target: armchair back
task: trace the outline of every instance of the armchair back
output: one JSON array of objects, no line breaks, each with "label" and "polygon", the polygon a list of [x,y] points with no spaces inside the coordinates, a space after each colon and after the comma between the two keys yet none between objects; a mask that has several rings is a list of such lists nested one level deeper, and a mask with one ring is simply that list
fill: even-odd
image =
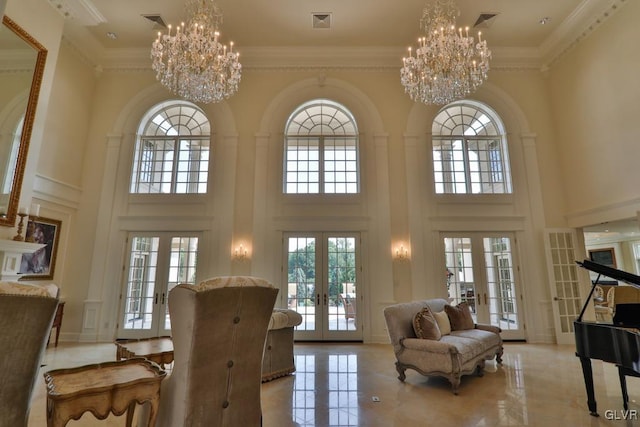
[{"label": "armchair back", "polygon": [[178,285],[169,293],[169,307],[171,318],[174,349],[174,364],[172,373],[162,385],[161,399],[157,421],[159,426],[205,426],[210,427],[259,426],[261,422],[261,381],[262,359],[267,331],[278,290],[265,280],[246,276],[230,276],[211,279],[196,285]]},{"label": "armchair back", "polygon": [[47,343],[53,318],[58,304],[58,299],[45,294],[14,294],[0,292],[0,350],[0,403],[0,427],[27,427],[32,394]]}]

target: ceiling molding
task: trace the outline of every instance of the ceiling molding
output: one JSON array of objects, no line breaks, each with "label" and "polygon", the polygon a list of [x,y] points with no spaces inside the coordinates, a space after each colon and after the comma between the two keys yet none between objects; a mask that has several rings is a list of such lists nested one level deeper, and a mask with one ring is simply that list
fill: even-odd
[{"label": "ceiling molding", "polygon": [[606,20],[632,0],[610,0],[606,1],[598,0],[584,0],[540,46],[543,60],[543,69],[549,68],[583,39],[594,31]]},{"label": "ceiling molding", "polygon": [[[246,47],[240,50],[240,61],[245,70],[290,70],[313,69],[352,69],[378,71],[399,70],[402,65],[402,55],[405,50],[401,47],[288,47]],[[151,71],[150,49],[102,49],[100,45],[92,43],[90,38],[84,38],[69,34],[64,38],[83,59],[93,67],[109,70],[136,70]],[[538,48],[525,49],[516,48],[495,48],[491,65],[491,70],[539,70],[541,62]]]},{"label": "ceiling molding", "polygon": [[79,24],[87,26],[94,26],[108,21],[93,4],[90,0],[49,0],[54,9],[58,11],[65,19],[77,21]]}]

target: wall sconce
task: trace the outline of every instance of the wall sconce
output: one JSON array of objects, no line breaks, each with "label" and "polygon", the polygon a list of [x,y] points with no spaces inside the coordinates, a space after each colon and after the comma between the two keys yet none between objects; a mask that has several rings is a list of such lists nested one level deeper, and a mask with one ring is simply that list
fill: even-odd
[{"label": "wall sconce", "polygon": [[396,248],[393,254],[394,255],[394,259],[399,260],[408,260],[409,258],[409,253],[407,249],[401,244],[400,246],[396,247]]},{"label": "wall sconce", "polygon": [[248,258],[248,252],[246,248],[245,249],[241,243],[238,247],[236,247],[232,254],[233,259],[238,261],[242,261]]}]

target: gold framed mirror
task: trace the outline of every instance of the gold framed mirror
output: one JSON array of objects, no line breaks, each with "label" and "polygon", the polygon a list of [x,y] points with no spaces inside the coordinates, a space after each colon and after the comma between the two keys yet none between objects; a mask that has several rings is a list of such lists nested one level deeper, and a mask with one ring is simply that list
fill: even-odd
[{"label": "gold framed mirror", "polygon": [[8,17],[4,15],[0,29],[0,99],[0,226],[14,227],[16,219],[26,161],[47,53],[46,48]]}]

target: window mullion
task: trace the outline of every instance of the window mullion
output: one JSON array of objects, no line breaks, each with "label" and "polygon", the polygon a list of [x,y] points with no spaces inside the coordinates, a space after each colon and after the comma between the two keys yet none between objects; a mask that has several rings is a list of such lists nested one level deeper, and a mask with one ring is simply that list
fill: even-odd
[{"label": "window mullion", "polygon": [[174,154],[173,162],[171,177],[171,194],[175,194],[177,189],[177,185],[178,167],[180,151],[180,145],[181,137],[179,136],[174,139],[174,150],[173,148]]},{"label": "window mullion", "polygon": [[325,188],[325,166],[324,162],[325,157],[324,148],[324,136],[318,136],[319,158],[319,167],[318,165],[319,173],[319,191],[322,195],[326,193]]},{"label": "window mullion", "polygon": [[471,168],[470,159],[468,151],[468,143],[467,138],[461,137],[462,150],[464,162],[465,182],[466,192],[467,194],[472,193]]}]

